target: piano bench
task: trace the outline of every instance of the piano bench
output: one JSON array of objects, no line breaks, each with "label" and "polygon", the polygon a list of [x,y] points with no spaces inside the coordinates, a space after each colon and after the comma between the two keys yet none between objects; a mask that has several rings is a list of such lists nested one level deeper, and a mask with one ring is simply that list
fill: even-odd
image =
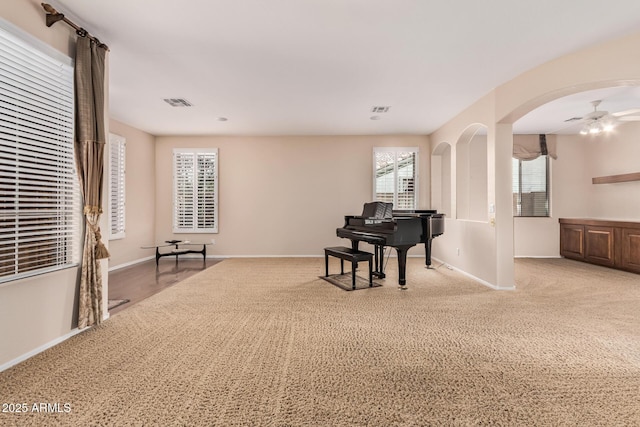
[{"label": "piano bench", "polygon": [[369,273],[369,287],[373,287],[372,274],[372,262],[373,254],[368,252],[360,251],[355,251],[351,248],[339,246],[340,247],[332,247],[324,248],[325,254],[325,277],[329,277],[329,264],[328,257],[331,256],[339,258],[341,269],[340,275],[344,274],[344,260],[351,261],[352,265],[352,289],[356,290],[356,271],[358,262],[368,261]]}]

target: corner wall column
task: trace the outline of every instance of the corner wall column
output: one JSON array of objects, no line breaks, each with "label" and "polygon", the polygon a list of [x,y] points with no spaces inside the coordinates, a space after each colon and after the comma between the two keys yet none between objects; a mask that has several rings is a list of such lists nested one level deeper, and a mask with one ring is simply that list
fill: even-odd
[{"label": "corner wall column", "polygon": [[515,287],[514,255],[514,225],[512,207],[512,163],[513,141],[513,132],[511,124],[496,124],[495,133],[495,225],[497,276],[496,286],[501,289],[511,289]]}]

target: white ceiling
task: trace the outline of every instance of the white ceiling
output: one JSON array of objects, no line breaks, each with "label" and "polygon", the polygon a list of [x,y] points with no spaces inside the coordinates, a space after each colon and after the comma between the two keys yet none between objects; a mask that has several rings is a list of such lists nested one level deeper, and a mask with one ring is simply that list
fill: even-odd
[{"label": "white ceiling", "polygon": [[[404,0],[136,0],[50,0],[50,4],[110,46],[110,111],[114,118],[155,135],[233,134],[250,135],[429,134],[494,88],[537,65],[582,48],[640,30],[640,0],[545,0],[525,1],[503,0],[480,1]],[[521,119],[516,125],[528,133],[547,133],[564,119],[592,111],[589,101],[605,98],[605,94],[572,97],[566,105],[561,102]],[[163,98],[184,98],[195,106],[188,108],[174,108],[163,102]],[[392,106],[387,113],[372,114],[372,106]]]}]

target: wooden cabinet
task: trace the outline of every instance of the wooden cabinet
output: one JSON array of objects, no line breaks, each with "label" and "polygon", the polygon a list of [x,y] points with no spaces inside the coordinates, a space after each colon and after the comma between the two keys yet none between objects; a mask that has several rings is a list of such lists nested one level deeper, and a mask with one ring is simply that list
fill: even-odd
[{"label": "wooden cabinet", "polygon": [[590,225],[585,225],[585,231],[584,235],[585,241],[585,261],[611,267],[615,266],[614,251],[615,232],[613,227],[605,227]]},{"label": "wooden cabinet", "polygon": [[560,245],[561,255],[568,258],[584,260],[584,225],[580,224],[561,224],[560,229]]},{"label": "wooden cabinet", "polygon": [[621,265],[623,269],[636,272],[640,272],[640,228],[635,229],[625,228],[622,231]]},{"label": "wooden cabinet", "polygon": [[601,265],[624,270],[640,273],[640,223],[633,222],[584,219],[562,219],[560,221],[560,254],[564,257]]}]

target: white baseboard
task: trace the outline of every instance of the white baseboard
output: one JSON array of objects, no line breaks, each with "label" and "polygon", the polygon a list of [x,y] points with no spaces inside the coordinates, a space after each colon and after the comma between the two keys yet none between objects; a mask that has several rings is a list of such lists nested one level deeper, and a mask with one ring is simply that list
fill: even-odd
[{"label": "white baseboard", "polygon": [[121,264],[107,268],[109,272],[127,267],[151,260],[156,258],[154,254],[153,256],[147,257],[140,259]]},{"label": "white baseboard", "polygon": [[10,368],[50,348],[90,328],[81,329],[75,328],[70,332],[47,343],[16,358],[4,364],[0,365],[0,372]]},{"label": "white baseboard", "polygon": [[322,254],[302,255],[266,255],[263,254],[259,255],[219,255],[211,256],[211,258],[219,258],[223,259],[236,258],[319,258],[324,256]]},{"label": "white baseboard", "polygon": [[503,287],[494,285],[467,272],[444,262],[442,260],[432,257],[432,259],[442,263],[448,268],[453,270],[473,280],[478,282],[483,285],[495,290],[516,290],[515,285],[508,287]]},{"label": "white baseboard", "polygon": [[[207,258],[229,259],[230,258],[323,258],[324,254],[298,255],[266,255],[225,255],[207,256]],[[412,255],[408,254],[407,257],[410,258],[423,258],[426,256],[423,254]],[[397,258],[397,254],[393,253],[389,258]],[[195,258],[194,256],[189,258]]]},{"label": "white baseboard", "polygon": [[524,259],[528,258],[537,259],[558,259],[562,258],[562,257],[558,255],[556,256],[533,256],[525,255],[522,255],[518,256],[514,256],[514,258],[519,259]]}]

